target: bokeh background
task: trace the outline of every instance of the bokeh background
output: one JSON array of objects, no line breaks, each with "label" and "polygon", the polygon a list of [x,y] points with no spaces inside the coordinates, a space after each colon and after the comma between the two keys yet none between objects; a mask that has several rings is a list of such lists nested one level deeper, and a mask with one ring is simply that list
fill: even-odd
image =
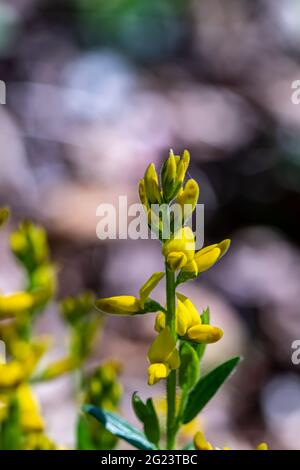
[{"label": "bokeh background", "polygon": [[[229,254],[216,266],[183,290],[191,295],[199,308],[210,305],[213,321],[225,330],[224,339],[217,345],[208,347],[207,369],[233,354],[242,354],[244,361],[231,381],[209,405],[198,423],[215,445],[246,449],[265,439],[273,448],[300,449],[300,365],[292,364],[292,342],[300,337],[299,295],[300,291],[300,107],[291,102],[292,82],[300,78],[300,5],[298,0],[198,0],[9,0],[0,2],[0,77],[7,85],[6,105],[0,105],[0,205],[10,205],[13,214],[10,224],[0,241],[0,285],[4,292],[22,287],[22,274],[9,253],[7,235],[24,217],[44,224],[48,231],[53,257],[59,267],[59,299],[88,288],[103,296],[126,293],[136,294],[142,282],[155,270],[162,270],[162,260],[158,242],[121,240],[101,241],[96,238],[96,207],[103,202],[116,203],[119,195],[128,195],[129,201],[137,202],[137,183],[150,160],[159,167],[171,146],[177,154],[187,147],[193,158],[189,173],[201,184],[201,202],[205,204],[205,244],[230,237],[233,243]],[[123,414],[134,421],[130,407],[130,394],[138,389],[144,398],[153,393],[159,397],[163,390],[158,386],[151,389],[146,385],[146,350],[153,336],[153,316],[136,319],[108,319],[102,339],[94,352],[93,361],[111,357],[123,362]],[[55,383],[39,386],[38,391],[46,416],[49,435],[67,446],[72,446],[76,404],[71,399],[67,379],[59,379]],[[39,323],[40,331],[54,333],[57,356],[64,347],[64,331],[54,302]]]}]

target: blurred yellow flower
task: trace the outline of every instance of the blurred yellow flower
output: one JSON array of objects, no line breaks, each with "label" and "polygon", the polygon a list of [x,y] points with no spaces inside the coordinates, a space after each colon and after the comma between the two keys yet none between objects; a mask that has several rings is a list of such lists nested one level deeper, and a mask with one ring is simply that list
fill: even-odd
[{"label": "blurred yellow flower", "polygon": [[30,309],[34,307],[36,299],[34,295],[30,293],[26,292],[17,292],[13,294],[1,295],[0,293],[0,318],[5,318],[13,316]]},{"label": "blurred yellow flower", "polygon": [[109,314],[124,315],[132,315],[140,313],[143,313],[143,309],[141,303],[139,299],[133,296],[114,296],[116,297],[105,298],[96,300],[96,306],[101,312]]},{"label": "blurred yellow flower", "polygon": [[28,384],[23,384],[18,387],[16,394],[16,397],[18,401],[19,405],[21,424],[22,427],[25,432],[42,431],[44,428],[44,422],[40,414],[39,406],[37,401],[33,394],[32,390]]},{"label": "blurred yellow flower", "polygon": [[214,450],[214,449],[211,443],[207,441],[203,432],[202,431],[198,431],[194,437],[194,446],[196,450]]},{"label": "blurred yellow flower", "polygon": [[159,204],[162,202],[162,198],[160,190],[158,176],[156,172],[155,167],[153,163],[151,163],[147,168],[144,176],[145,192],[146,190],[147,199],[150,205],[153,204]]}]

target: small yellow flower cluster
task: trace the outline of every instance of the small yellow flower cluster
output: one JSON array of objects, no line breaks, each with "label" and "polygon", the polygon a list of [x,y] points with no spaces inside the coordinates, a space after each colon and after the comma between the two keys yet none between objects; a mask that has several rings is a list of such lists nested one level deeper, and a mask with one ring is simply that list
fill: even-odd
[{"label": "small yellow flower cluster", "polygon": [[[207,441],[205,436],[203,432],[199,430],[194,437],[194,446],[196,450],[206,451],[207,450],[220,450],[212,445],[211,443]],[[262,442],[256,447],[256,450],[268,450],[268,446],[266,443]],[[225,447],[221,450],[231,450],[229,449],[231,448]]]},{"label": "small yellow flower cluster", "polygon": [[[179,337],[183,339],[198,343],[205,343],[205,344],[217,342],[223,335],[222,329],[209,325],[202,324],[201,317],[199,313],[189,298],[177,292],[177,296],[176,323],[176,331]],[[155,328],[158,333],[165,328],[166,316],[164,312],[160,312],[156,317]]]},{"label": "small yellow flower cluster", "polygon": [[[190,227],[184,225],[186,216],[190,216],[196,206],[199,195],[199,188],[196,180],[190,179],[183,186],[190,159],[189,153],[185,150],[181,158],[170,151],[169,157],[165,162],[162,169],[160,182],[153,162],[148,167],[143,178],[139,184],[139,193],[141,201],[148,215],[149,223],[153,215],[151,207],[154,204],[168,204],[174,200],[183,208],[187,205],[190,209],[187,214],[185,210],[180,229],[174,231],[168,239],[162,239],[162,253],[165,259],[167,269],[173,272],[180,271],[177,280],[177,284],[197,276],[212,267],[227,251],[230,245],[230,240],[223,240],[222,242],[205,247],[196,252],[194,234]],[[153,274],[140,290],[139,297],[129,296],[118,296],[109,298],[99,299],[96,303],[97,308],[103,312],[110,314],[125,315],[133,315],[161,310],[156,317],[155,329],[159,334],[150,347],[148,354],[150,365],[148,370],[149,376],[148,382],[151,386],[161,379],[168,377],[171,370],[179,368],[180,364],[180,359],[177,347],[177,340],[206,344],[215,342],[221,339],[223,333],[221,329],[211,325],[202,323],[200,314],[190,300],[180,293],[176,293],[177,303],[175,314],[176,332],[172,331],[167,325],[167,310],[163,309],[148,297],[163,277],[164,273],[157,272]],[[164,220],[159,220],[160,229]]]}]

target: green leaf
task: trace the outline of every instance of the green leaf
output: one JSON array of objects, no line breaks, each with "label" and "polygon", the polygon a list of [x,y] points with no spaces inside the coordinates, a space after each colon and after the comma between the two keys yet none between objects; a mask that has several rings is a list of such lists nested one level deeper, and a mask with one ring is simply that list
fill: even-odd
[{"label": "green leaf", "polygon": [[153,403],[152,399],[150,397],[146,402],[146,404],[142,401],[136,391],[132,397],[132,405],[136,415],[141,422],[143,423],[144,427],[144,432],[147,438],[152,442],[157,445],[158,445],[160,438],[160,429],[159,422]]},{"label": "green leaf", "polygon": [[156,312],[161,311],[165,311],[165,310],[159,303],[154,300],[150,298],[146,300],[144,306],[144,313]]},{"label": "green leaf", "polygon": [[88,413],[94,417],[104,426],[106,430],[110,432],[114,435],[125,440],[127,442],[131,444],[135,447],[142,450],[156,450],[157,448],[154,444],[149,441],[144,434],[129,423],[124,419],[114,413],[108,412],[105,411],[92,405],[84,405],[83,410]]},{"label": "green leaf", "polygon": [[179,370],[179,384],[182,389],[185,388],[189,390],[194,386],[197,381],[199,377],[199,359],[197,353],[193,347],[189,343],[185,342],[180,345],[180,356],[181,364]]},{"label": "green leaf", "polygon": [[[203,343],[195,345],[195,350],[197,351],[198,359],[200,360],[203,358],[206,348],[207,345]],[[209,325],[210,323],[210,310],[208,306],[203,312],[201,316],[201,318],[202,324]]]},{"label": "green leaf", "polygon": [[203,310],[201,317],[202,324],[209,325],[210,323],[210,310],[208,306],[205,310]]},{"label": "green leaf", "polygon": [[180,271],[179,275],[177,277],[176,282],[176,286],[177,286],[188,281],[196,278],[195,274],[188,272],[184,271]]},{"label": "green leaf", "polygon": [[234,357],[219,366],[200,379],[189,394],[183,417],[183,423],[186,424],[196,417],[197,415],[206,405],[216,393],[221,386],[229,376],[240,361],[240,357]]}]

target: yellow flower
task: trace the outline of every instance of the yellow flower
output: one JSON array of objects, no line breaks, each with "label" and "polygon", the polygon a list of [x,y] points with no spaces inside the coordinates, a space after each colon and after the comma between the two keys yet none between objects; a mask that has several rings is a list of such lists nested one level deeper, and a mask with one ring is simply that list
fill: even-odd
[{"label": "yellow flower", "polygon": [[261,443],[257,446],[256,450],[268,450],[268,445],[265,443],[263,442]]},{"label": "yellow flower", "polygon": [[200,450],[214,450],[214,449],[211,443],[207,441],[203,432],[199,431],[200,432],[197,432],[194,438],[194,445],[195,449]]},{"label": "yellow flower", "polygon": [[148,353],[148,357],[150,364],[148,371],[148,384],[152,385],[158,382],[158,381],[167,377],[172,369],[177,369],[180,365],[180,359],[178,350],[176,348],[176,342],[172,336],[170,331],[168,327],[167,327],[157,336],[150,347]]},{"label": "yellow flower", "polygon": [[132,296],[118,296],[107,298],[97,300],[95,304],[98,309],[102,312],[107,314],[126,315],[133,315],[145,313],[145,303],[153,289],[154,289],[163,277],[164,277],[165,273],[161,272],[156,272],[146,281],[140,289],[139,294],[139,298]]},{"label": "yellow flower", "polygon": [[190,227],[185,227],[180,229],[175,233],[171,239],[166,241],[163,246],[162,252],[167,261],[168,265],[171,270],[175,271],[182,268],[192,261],[194,257],[195,249],[195,244],[194,235]]},{"label": "yellow flower", "polygon": [[66,357],[50,364],[38,377],[39,381],[43,381],[50,380],[54,379],[68,372],[75,370],[79,365],[79,360],[76,358],[70,357]]},{"label": "yellow flower", "polygon": [[0,397],[0,425],[1,427],[1,422],[7,418],[8,412],[9,400],[9,396],[6,392],[6,394],[1,394]]},{"label": "yellow flower", "polygon": [[161,193],[160,191],[158,177],[153,163],[151,163],[148,167],[145,173],[144,179],[145,189],[148,201],[149,201],[150,205],[153,204],[160,204],[162,201]]},{"label": "yellow flower", "polygon": [[38,403],[31,390],[28,384],[22,384],[17,390],[16,397],[18,401],[19,405],[21,422],[22,429],[26,432],[36,432],[44,430],[44,423],[42,418],[40,414],[39,407]]},{"label": "yellow flower", "polygon": [[46,231],[41,227],[30,222],[27,221],[22,223],[17,231],[11,234],[10,241],[11,248],[16,257],[24,264],[29,271],[33,271],[38,266],[48,261],[49,254],[49,250]]},{"label": "yellow flower", "polygon": [[[207,441],[205,436],[203,432],[199,431],[194,437],[194,446],[196,450],[222,450],[219,448],[214,447],[211,443]],[[256,450],[268,450],[268,445],[265,443],[260,443],[256,448]],[[230,450],[230,448],[226,446],[227,447],[223,447],[223,450]]]},{"label": "yellow flower", "polygon": [[68,450],[62,446],[57,447],[55,443],[50,439],[42,432],[32,432],[24,436],[24,443],[22,447],[22,450]]},{"label": "yellow flower", "polygon": [[145,283],[141,288],[139,292],[140,300],[141,307],[144,308],[145,301],[148,299],[150,294],[158,284],[165,274],[164,272],[155,272]]},{"label": "yellow flower", "polygon": [[12,317],[16,315],[21,312],[31,309],[35,304],[35,297],[33,294],[25,292],[17,292],[17,293],[5,295],[0,295],[0,318]]},{"label": "yellow flower", "polygon": [[46,347],[45,343],[35,343],[31,345],[21,342],[17,342],[12,345],[12,352],[15,358],[7,364],[0,364],[0,389],[12,388],[18,385],[30,377],[37,363],[45,351]]},{"label": "yellow flower", "polygon": [[187,220],[193,212],[196,205],[198,201],[200,191],[197,182],[193,179],[189,179],[185,185],[184,189],[181,189],[175,202],[181,206],[182,214],[182,220]]},{"label": "yellow flower", "polygon": [[225,255],[229,248],[231,240],[227,239],[217,244],[210,245],[200,250],[195,254],[194,258],[191,262],[184,266],[183,271],[192,273],[196,276],[212,267],[213,265]]},{"label": "yellow flower", "polygon": [[117,296],[113,297],[100,299],[96,301],[96,307],[102,312],[107,314],[126,315],[133,315],[143,313],[143,309],[141,305],[140,299],[133,296]]},{"label": "yellow flower", "polygon": [[[190,299],[181,294],[177,293],[178,302],[176,312],[176,328],[177,334],[181,337],[194,342],[207,344],[219,341],[223,335],[222,329],[209,325],[202,324],[200,315]],[[156,318],[155,327],[156,331],[160,331],[165,328],[165,314],[161,311]]]}]

